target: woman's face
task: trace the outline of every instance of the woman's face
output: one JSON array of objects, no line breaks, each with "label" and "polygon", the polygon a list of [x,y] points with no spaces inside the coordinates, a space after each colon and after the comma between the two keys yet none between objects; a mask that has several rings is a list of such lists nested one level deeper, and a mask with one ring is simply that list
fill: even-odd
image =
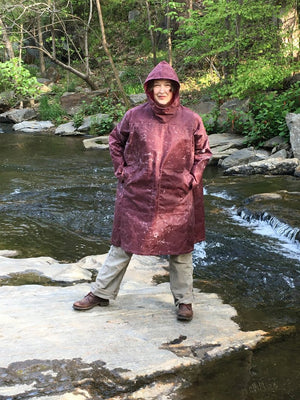
[{"label": "woman's face", "polygon": [[153,89],[153,97],[156,102],[157,103],[162,106],[166,106],[167,105],[171,102],[173,95],[172,89],[171,82],[170,80],[160,79],[158,80],[154,80]]}]

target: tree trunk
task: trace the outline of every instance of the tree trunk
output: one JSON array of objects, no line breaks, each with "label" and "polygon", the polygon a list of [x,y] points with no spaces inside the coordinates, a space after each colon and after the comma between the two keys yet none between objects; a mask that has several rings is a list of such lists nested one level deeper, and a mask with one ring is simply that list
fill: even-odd
[{"label": "tree trunk", "polygon": [[[38,38],[39,48],[42,48],[43,46],[43,38],[41,26],[41,19],[40,15],[37,15],[37,22]],[[40,70],[43,76],[44,75],[46,70],[45,63],[44,54],[40,49],[39,52]]]},{"label": "tree trunk", "polygon": [[86,74],[90,74],[89,61],[89,56],[88,37],[88,32],[90,27],[90,23],[92,18],[93,8],[93,2],[94,1],[90,0],[89,5],[89,15],[87,23],[85,29],[84,46],[85,46],[84,50],[85,56]]},{"label": "tree trunk", "polygon": [[7,32],[6,27],[3,22],[0,15],[0,27],[2,31],[2,34],[5,47],[6,51],[6,54],[9,60],[14,58],[14,52],[11,41],[10,40]]},{"label": "tree trunk", "polygon": [[188,17],[191,18],[191,14],[193,9],[193,0],[188,0]]},{"label": "tree trunk", "polygon": [[55,5],[53,2],[53,11],[51,15],[51,30],[52,48],[52,54],[55,59],[56,57],[56,48],[55,37],[56,39],[55,30]]},{"label": "tree trunk", "polygon": [[169,11],[169,4],[168,2],[167,9],[167,34],[168,52],[169,63],[172,67],[172,47],[171,30],[170,18]]},{"label": "tree trunk", "polygon": [[126,107],[130,109],[131,105],[125,92],[121,82],[119,76],[118,72],[114,64],[106,39],[105,30],[103,20],[101,7],[100,0],[96,0],[97,9],[98,13],[99,21],[101,29],[102,37],[102,42],[105,52],[106,53],[113,71],[120,93],[124,101]]},{"label": "tree trunk", "polygon": [[282,10],[281,21],[281,30],[283,41],[287,46],[287,50],[286,52],[287,56],[290,56],[295,59],[299,59],[299,42],[300,38],[299,21],[299,15],[297,7],[297,1],[295,1],[293,6],[291,6]]},{"label": "tree trunk", "polygon": [[148,23],[148,27],[150,34],[151,42],[152,46],[153,62],[154,66],[155,66],[157,62],[156,53],[156,43],[155,32],[153,31],[153,27],[152,27],[150,10],[149,5],[149,1],[147,0],[145,0],[146,7],[147,11]]}]

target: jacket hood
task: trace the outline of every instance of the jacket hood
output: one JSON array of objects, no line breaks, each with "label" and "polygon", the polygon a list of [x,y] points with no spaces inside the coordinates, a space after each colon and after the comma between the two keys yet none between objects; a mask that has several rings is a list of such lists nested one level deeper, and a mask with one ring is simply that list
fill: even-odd
[{"label": "jacket hood", "polygon": [[149,74],[146,79],[144,85],[145,90],[147,93],[147,88],[149,81],[157,79],[168,79],[174,81],[177,85],[179,90],[180,85],[178,77],[175,71],[166,61],[162,61],[157,65],[154,68]]},{"label": "jacket hood", "polygon": [[[177,109],[180,104],[179,94],[180,84],[178,77],[175,71],[166,61],[162,61],[157,65],[154,68],[149,74],[146,79],[144,83],[144,89],[148,99],[148,101],[152,108],[156,116],[164,122],[166,122],[175,113]],[[149,90],[149,83],[152,81],[158,79],[167,79],[173,81],[175,90],[174,91],[172,100],[170,104],[166,107],[162,107],[157,104],[154,100],[153,96],[153,92]]]}]

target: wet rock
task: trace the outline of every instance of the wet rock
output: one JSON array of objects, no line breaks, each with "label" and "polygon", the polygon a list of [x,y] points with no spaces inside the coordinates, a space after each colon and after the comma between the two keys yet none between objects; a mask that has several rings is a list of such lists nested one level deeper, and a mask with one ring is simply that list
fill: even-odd
[{"label": "wet rock", "polygon": [[266,149],[273,149],[273,148],[278,146],[279,145],[285,144],[285,140],[284,138],[280,136],[277,136],[270,139],[265,142],[263,147]]},{"label": "wet rock", "polygon": [[30,270],[61,282],[61,286],[34,284],[1,287],[0,296],[1,339],[0,354],[0,380],[1,394],[7,398],[16,394],[20,398],[28,396],[38,399],[44,396],[55,399],[80,398],[112,398],[119,395],[129,398],[160,398],[176,394],[177,389],[188,384],[191,372],[205,362],[242,348],[252,348],[265,336],[263,331],[242,331],[232,318],[236,316],[235,309],[222,301],[216,294],[195,291],[194,318],[190,323],[178,322],[168,282],[153,284],[153,275],[166,275],[167,260],[156,257],[134,256],[126,273],[118,298],[105,308],[97,307],[85,312],[77,312],[72,309],[72,303],[90,291],[90,283],[80,283],[77,278],[84,277],[85,281],[92,270],[100,270],[106,255],[86,257],[76,263],[65,265],[47,257],[23,259],[0,258],[0,270],[3,275]]},{"label": "wet rock", "polygon": [[13,125],[13,130],[18,131],[20,131],[26,133],[36,133],[45,131],[49,131],[52,128],[54,128],[54,124],[50,121],[38,121],[34,120],[32,121],[24,121]]},{"label": "wet rock", "polygon": [[254,221],[263,221],[269,224],[275,232],[276,232],[281,236],[285,237],[292,241],[296,241],[300,242],[300,227],[298,214],[300,197],[300,192],[290,192],[283,190],[276,192],[255,194],[244,200],[243,205],[237,209],[237,214],[249,222]]},{"label": "wet rock", "polygon": [[271,154],[272,155],[268,158],[284,158],[282,159],[288,158],[288,155],[286,150],[284,149],[277,151]]},{"label": "wet rock", "polygon": [[224,171],[224,175],[252,175],[256,174],[275,175],[294,175],[296,169],[299,165],[299,160],[295,158],[293,159],[269,158],[269,159],[253,162],[243,165],[244,164],[234,166],[229,168]]},{"label": "wet rock", "polygon": [[209,139],[210,147],[212,151],[212,157],[210,161],[210,165],[217,165],[219,161],[229,156],[238,149],[245,147],[244,140],[245,142],[245,137],[234,134],[226,133],[220,134],[213,134],[209,135]]},{"label": "wet rock", "polygon": [[76,129],[73,121],[70,122],[66,123],[65,123],[58,126],[55,130],[55,134],[58,135],[63,136],[67,136],[82,135],[82,133],[78,132]]},{"label": "wet rock", "polygon": [[21,123],[19,122],[30,120],[37,117],[37,111],[31,108],[25,108],[23,109],[12,109],[4,113],[0,114],[0,122]]},{"label": "wet rock", "polygon": [[78,132],[82,132],[86,133],[89,132],[93,124],[94,125],[100,125],[102,121],[108,118],[109,116],[106,114],[105,114],[100,113],[95,115],[89,116],[84,118],[83,123],[77,128]]},{"label": "wet rock", "polygon": [[290,141],[294,157],[300,159],[300,114],[298,114],[290,113],[286,115],[286,122],[290,132]]},{"label": "wet rock", "polygon": [[85,139],[83,140],[83,144],[86,149],[107,149],[109,148],[108,139],[109,141],[109,136],[105,135],[107,136],[101,136],[93,138]]},{"label": "wet rock", "polygon": [[264,150],[256,150],[252,148],[246,148],[239,150],[235,151],[230,155],[223,160],[220,160],[219,164],[218,165],[222,168],[227,170],[233,167],[250,163],[256,161],[264,160],[268,158],[270,154],[270,153]]}]

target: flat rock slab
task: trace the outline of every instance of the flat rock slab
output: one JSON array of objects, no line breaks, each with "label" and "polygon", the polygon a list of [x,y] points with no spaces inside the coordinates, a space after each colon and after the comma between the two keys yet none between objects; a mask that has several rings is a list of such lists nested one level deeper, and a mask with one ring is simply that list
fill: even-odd
[{"label": "flat rock slab", "polygon": [[[70,265],[75,283],[70,285],[70,267],[66,275],[67,266],[46,257],[26,259],[11,259],[0,256],[0,270],[2,276],[17,272],[30,270],[57,280],[59,265],[62,270],[61,281],[67,278],[68,286],[44,286],[40,285],[2,286],[0,290],[0,397],[9,398],[14,392],[31,394],[33,399],[61,399],[74,397],[56,397],[60,392],[73,393],[76,399],[94,399],[93,395],[76,393],[81,381],[93,378],[100,390],[107,393],[108,387],[112,394],[133,390],[146,380],[155,388],[158,378],[174,374],[183,369],[199,365],[205,361],[245,347],[253,348],[266,333],[262,331],[243,332],[232,319],[236,314],[235,309],[225,303],[215,294],[195,292],[194,319],[187,323],[177,321],[175,309],[168,282],[156,284],[151,280],[154,275],[166,274],[167,261],[156,257],[133,257],[126,274],[118,298],[107,307],[97,307],[85,312],[72,310],[72,303],[85,295],[90,289],[90,271],[101,268],[105,255],[88,257]],[[55,270],[53,277],[49,265]],[[87,280],[77,284],[79,278]]]}]

